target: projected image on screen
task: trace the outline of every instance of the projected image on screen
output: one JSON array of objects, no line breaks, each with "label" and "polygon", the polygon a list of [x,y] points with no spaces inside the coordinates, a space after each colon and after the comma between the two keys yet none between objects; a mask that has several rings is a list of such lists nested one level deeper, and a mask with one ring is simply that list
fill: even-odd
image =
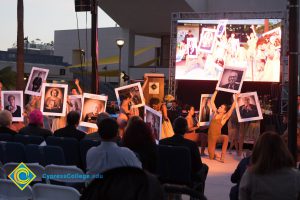
[{"label": "projected image on screen", "polygon": [[179,20],[177,26],[176,64],[176,79],[201,80],[218,80],[221,73],[226,65],[235,67],[246,68],[245,81],[256,81],[279,82],[280,78],[280,64],[281,42],[281,19],[259,19],[223,20]]}]

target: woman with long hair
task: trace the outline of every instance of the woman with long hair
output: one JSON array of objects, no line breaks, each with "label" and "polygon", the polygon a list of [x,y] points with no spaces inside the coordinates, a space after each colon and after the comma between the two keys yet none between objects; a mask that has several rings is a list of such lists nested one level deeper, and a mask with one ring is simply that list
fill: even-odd
[{"label": "woman with long hair", "polygon": [[129,121],[122,139],[122,144],[126,147],[127,147],[136,153],[142,163],[143,169],[145,169],[153,173],[155,173],[156,169],[156,161],[157,157],[156,152],[156,145],[154,137],[152,134],[151,128],[140,118],[138,117],[132,117]]},{"label": "woman with long hair", "polygon": [[252,155],[252,164],[244,174],[240,183],[239,192],[239,200],[257,200],[261,199],[268,200],[300,200],[300,172],[294,167],[296,166],[292,156],[284,142],[277,133],[269,131],[262,134],[258,139],[254,147]]},{"label": "woman with long hair", "polygon": [[235,107],[236,103],[236,93],[234,100],[230,109],[229,110],[227,104],[222,104],[217,110],[215,103],[215,99],[218,92],[219,91],[215,91],[211,99],[212,109],[212,110],[214,114],[209,127],[208,134],[208,148],[209,158],[212,159],[216,159],[217,157],[215,153],[216,143],[218,142],[222,142],[222,153],[220,159],[221,162],[224,162],[225,156],[227,150],[228,142],[228,136],[226,135],[222,135],[221,132],[222,127],[224,126],[226,122],[230,117]]}]

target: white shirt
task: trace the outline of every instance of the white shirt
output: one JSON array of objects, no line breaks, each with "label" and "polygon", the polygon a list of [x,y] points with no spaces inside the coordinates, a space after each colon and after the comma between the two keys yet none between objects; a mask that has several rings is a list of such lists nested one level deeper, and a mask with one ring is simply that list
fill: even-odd
[{"label": "white shirt", "polygon": [[92,148],[88,150],[86,159],[87,167],[87,173],[90,174],[96,174],[101,173],[107,170],[119,167],[123,167],[128,166],[142,168],[142,164],[141,163],[134,153],[134,152],[129,149],[125,147],[120,147],[114,142],[107,142],[101,141],[100,145],[96,147],[92,147]]}]

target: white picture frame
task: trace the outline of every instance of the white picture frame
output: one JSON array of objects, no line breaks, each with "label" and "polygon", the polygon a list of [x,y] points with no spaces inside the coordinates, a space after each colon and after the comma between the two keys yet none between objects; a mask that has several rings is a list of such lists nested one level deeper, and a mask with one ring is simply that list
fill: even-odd
[{"label": "white picture frame", "polygon": [[[258,97],[257,92],[250,92],[246,93],[242,93],[238,96],[236,102],[237,100],[236,111],[239,123],[240,122],[245,122],[258,120],[262,120],[263,118],[263,117],[260,104]],[[248,99],[249,110],[245,106],[245,99]]]},{"label": "white picture frame", "polygon": [[43,114],[43,115],[52,116],[65,116],[66,114],[66,110],[68,86],[67,84],[46,83],[43,83],[42,86],[41,110]]},{"label": "white picture frame", "polygon": [[213,52],[216,41],[216,37],[217,31],[216,29],[202,28],[200,39],[199,46],[199,51],[208,53],[212,53]]},{"label": "white picture frame", "polygon": [[123,94],[127,94],[129,93],[133,97],[131,102],[131,106],[134,108],[140,107],[145,105],[145,101],[142,89],[140,82],[136,83],[135,83],[128,85],[116,88],[115,89],[115,93],[117,98],[118,104],[120,107],[121,105],[122,96]]},{"label": "white picture frame", "polygon": [[191,37],[193,38],[187,38],[187,46],[186,44],[187,56],[190,58],[197,58],[198,51],[197,48],[197,38],[195,37]]},{"label": "white picture frame", "polygon": [[108,96],[102,95],[93,94],[89,93],[84,93],[82,97],[82,106],[80,120],[80,125],[83,126],[93,128],[97,128],[97,124],[96,123],[98,115],[102,112],[105,112],[108,98]]},{"label": "white picture frame", "polygon": [[222,36],[226,30],[226,26],[228,22],[228,20],[226,19],[222,20],[219,20],[219,22],[217,28],[216,37],[221,38],[219,37],[223,37]]},{"label": "white picture frame", "polygon": [[144,108],[144,122],[149,126],[150,126],[152,133],[155,139],[158,141],[161,139],[162,125],[162,114],[159,112],[155,110],[150,107],[145,105]]},{"label": "white picture frame", "polygon": [[[1,104],[2,108],[11,112],[12,116],[12,121],[15,122],[23,121],[24,120],[23,113],[23,91],[2,91],[1,94]],[[9,99],[15,99],[10,101]],[[11,105],[14,104],[16,105]]]},{"label": "white picture frame", "polygon": [[[216,88],[216,90],[232,93],[240,93],[244,79],[246,71],[246,68],[236,67],[232,67],[226,66],[222,72],[219,78]],[[231,84],[230,81],[235,79],[234,83]]]},{"label": "white picture frame", "polygon": [[[25,92],[23,93],[30,95],[41,96],[42,90],[42,85],[45,81],[47,78],[49,71],[49,69],[45,69],[36,67],[32,67],[30,75],[28,79],[27,86],[26,84]],[[40,87],[37,86],[40,84]],[[33,83],[36,82],[36,84]]]},{"label": "white picture frame", "polygon": [[212,110],[211,101],[212,94],[202,94],[200,100],[199,113],[198,120],[200,124],[200,126],[207,126],[209,125],[211,120],[212,120],[213,114]]}]

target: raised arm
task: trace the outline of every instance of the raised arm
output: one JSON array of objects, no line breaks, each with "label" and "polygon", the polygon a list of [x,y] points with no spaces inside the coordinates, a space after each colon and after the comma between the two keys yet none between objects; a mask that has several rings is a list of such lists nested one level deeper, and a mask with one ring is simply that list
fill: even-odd
[{"label": "raised arm", "polygon": [[80,95],[84,94],[83,93],[83,92],[80,86],[79,81],[78,79],[75,79],[75,84],[78,90]]},{"label": "raised arm", "polygon": [[231,107],[226,114],[225,113],[224,120],[227,121],[229,119],[232,114],[232,113],[235,108],[238,95],[239,94],[234,94],[233,96],[234,100],[231,106]]},{"label": "raised arm", "polygon": [[216,89],[214,93],[213,94],[213,95],[211,99],[212,111],[215,113],[217,110],[215,103],[215,99],[218,92]]}]

